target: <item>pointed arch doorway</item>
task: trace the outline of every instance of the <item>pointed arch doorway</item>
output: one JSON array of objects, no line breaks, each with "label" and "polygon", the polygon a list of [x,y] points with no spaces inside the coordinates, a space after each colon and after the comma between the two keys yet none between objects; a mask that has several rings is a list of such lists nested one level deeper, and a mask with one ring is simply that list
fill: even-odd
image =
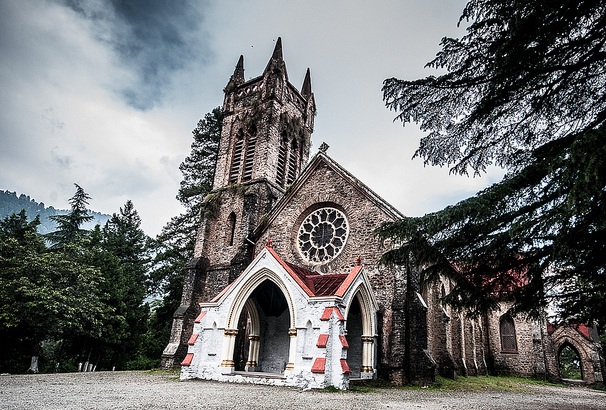
[{"label": "pointed arch doorway", "polygon": [[368,290],[363,287],[359,287],[352,299],[347,312],[346,331],[346,338],[348,346],[347,353],[347,360],[351,373],[350,378],[373,378],[375,366],[375,349],[376,317]]},{"label": "pointed arch doorway", "polygon": [[571,380],[580,381],[584,379],[583,377],[582,364],[580,355],[577,349],[569,342],[565,342],[558,351],[558,362],[561,379],[566,380]]},{"label": "pointed arch doorway", "polygon": [[237,332],[235,342],[233,362],[236,371],[257,372],[276,374],[283,374],[289,362],[291,342],[291,326],[292,320],[288,303],[282,290],[271,280],[265,279],[254,289],[248,298],[239,316]]}]

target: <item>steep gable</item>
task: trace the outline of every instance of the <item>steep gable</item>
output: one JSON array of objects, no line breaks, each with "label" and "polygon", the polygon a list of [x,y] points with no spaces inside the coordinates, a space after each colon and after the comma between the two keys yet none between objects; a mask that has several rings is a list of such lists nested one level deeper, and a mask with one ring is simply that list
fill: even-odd
[{"label": "steep gable", "polygon": [[[356,258],[360,257],[365,265],[375,266],[384,250],[374,235],[374,231],[381,223],[401,219],[403,215],[336,162],[323,152],[318,152],[284,196],[273,208],[255,232],[254,237],[257,243],[257,252],[261,252],[263,240],[272,238],[274,248],[288,259],[298,265],[317,272],[327,273],[347,271],[355,265]],[[347,221],[348,235],[342,249],[334,259],[324,263],[309,261],[299,248],[298,238],[303,220],[312,212],[323,207],[334,208],[344,215]],[[323,286],[328,286],[329,279],[325,277]]]}]

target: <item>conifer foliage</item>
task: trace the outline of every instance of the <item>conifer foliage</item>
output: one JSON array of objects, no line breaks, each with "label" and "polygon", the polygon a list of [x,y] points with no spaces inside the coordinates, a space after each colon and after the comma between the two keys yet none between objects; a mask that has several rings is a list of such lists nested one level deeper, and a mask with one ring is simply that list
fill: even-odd
[{"label": "conifer foliage", "polygon": [[448,165],[455,174],[482,173],[493,163],[509,171],[503,181],[462,202],[438,212],[385,225],[379,231],[380,236],[403,245],[383,255],[386,263],[419,263],[427,280],[444,274],[454,279],[457,286],[446,299],[453,304],[479,313],[494,308],[498,298],[514,301],[513,310],[539,315],[547,305],[555,306],[562,320],[606,323],[606,93],[606,0],[517,1],[471,0],[465,7],[460,22],[467,25],[466,35],[459,39],[442,39],[442,49],[428,67],[447,71],[442,75],[407,81],[392,78],[385,81],[383,89],[386,105],[399,113],[398,118],[404,122],[417,122],[426,133],[415,155],[432,165]]},{"label": "conifer foliage", "polygon": [[90,196],[76,184],[76,194],[69,200],[72,207],[68,214],[56,217],[59,229],[45,237],[54,243],[47,249],[45,238],[37,233],[38,217],[29,223],[25,211],[7,217],[0,221],[0,372],[74,371],[80,369],[125,369],[159,364],[156,356],[153,361],[140,359],[145,355],[144,336],[148,329],[150,314],[145,298],[147,294],[146,282],[149,269],[146,244],[148,239],[140,228],[140,219],[130,200],[102,227],[98,226],[92,231],[83,230],[81,225],[90,218],[87,207]]},{"label": "conifer foliage", "polygon": [[91,197],[76,183],[76,192],[69,202],[71,206],[70,212],[65,215],[55,215],[50,218],[57,223],[57,230],[46,235],[46,238],[53,243],[53,245],[59,247],[65,244],[78,241],[86,237],[87,231],[82,228],[82,224],[93,219],[89,213],[87,208]]}]

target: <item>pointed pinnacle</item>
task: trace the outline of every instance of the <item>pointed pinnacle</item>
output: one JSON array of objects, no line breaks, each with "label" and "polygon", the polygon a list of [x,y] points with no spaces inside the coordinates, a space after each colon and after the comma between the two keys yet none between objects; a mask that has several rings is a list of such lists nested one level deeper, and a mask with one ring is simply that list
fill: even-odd
[{"label": "pointed pinnacle", "polygon": [[233,78],[234,81],[238,84],[240,84],[244,82],[244,58],[242,54],[239,58],[238,62],[234,71]]},{"label": "pointed pinnacle", "polygon": [[285,66],[283,59],[282,44],[281,37],[278,37],[272,56],[268,62],[266,67],[264,71],[265,73],[269,71],[273,67],[279,67],[281,68]]},{"label": "pointed pinnacle", "polygon": [[312,93],[311,88],[311,84],[310,69],[308,68],[306,72],[305,78],[301,89],[301,94],[306,100],[310,97]]},{"label": "pointed pinnacle", "polygon": [[283,60],[282,46],[282,42],[281,37],[278,37],[272,56],[272,59],[279,60],[279,61]]}]

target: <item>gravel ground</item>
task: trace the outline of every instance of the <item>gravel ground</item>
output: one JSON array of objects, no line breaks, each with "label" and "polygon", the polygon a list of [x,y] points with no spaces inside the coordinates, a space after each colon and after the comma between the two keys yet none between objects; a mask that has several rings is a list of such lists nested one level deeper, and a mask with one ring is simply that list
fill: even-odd
[{"label": "gravel ground", "polygon": [[606,393],[579,387],[530,386],[526,392],[485,391],[481,392],[441,392],[397,388],[377,389],[367,393],[353,392],[300,391],[296,389],[253,385],[231,384],[203,381],[189,381],[181,382],[174,376],[141,372],[97,372],[83,373],[32,375],[0,375],[0,409],[245,409],[425,409],[542,409],[606,409]]}]

